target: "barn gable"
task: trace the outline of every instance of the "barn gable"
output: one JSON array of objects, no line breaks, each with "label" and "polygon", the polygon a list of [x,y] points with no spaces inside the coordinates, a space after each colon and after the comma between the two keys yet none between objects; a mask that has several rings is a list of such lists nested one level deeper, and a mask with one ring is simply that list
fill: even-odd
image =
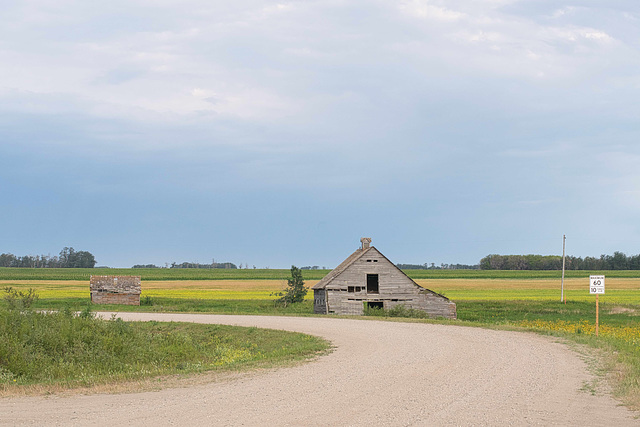
[{"label": "barn gable", "polygon": [[379,251],[374,247],[369,245],[371,239],[362,238],[362,247],[357,250],[338,266],[312,287],[314,291],[314,312],[321,314],[329,313],[358,315],[362,315],[365,306],[389,309],[399,305],[403,305],[408,308],[419,309],[425,311],[432,317],[456,318],[455,304],[445,297],[419,285],[398,268]]}]

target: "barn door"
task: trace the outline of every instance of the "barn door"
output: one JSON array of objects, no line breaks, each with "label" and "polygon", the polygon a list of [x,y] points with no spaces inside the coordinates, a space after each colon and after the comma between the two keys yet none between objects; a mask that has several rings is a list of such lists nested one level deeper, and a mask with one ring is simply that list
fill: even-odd
[{"label": "barn door", "polygon": [[379,287],[378,274],[367,274],[367,293],[379,293]]}]

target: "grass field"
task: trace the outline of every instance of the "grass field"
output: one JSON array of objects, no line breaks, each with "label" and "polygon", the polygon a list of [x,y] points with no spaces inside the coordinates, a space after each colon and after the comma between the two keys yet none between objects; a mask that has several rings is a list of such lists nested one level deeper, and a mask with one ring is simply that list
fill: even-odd
[{"label": "grass field", "polygon": [[[560,302],[560,272],[429,270],[408,270],[409,274],[422,286],[447,296],[457,304],[458,320],[452,323],[464,325],[527,330],[559,336],[604,351],[604,369],[613,379],[615,393],[630,407],[640,410],[640,271],[596,272],[569,272],[565,278],[566,305]],[[174,311],[243,314],[312,315],[312,293],[308,294],[304,303],[284,308],[275,307],[271,293],[284,289],[288,270],[238,270],[214,271],[188,271],[202,276],[179,279],[177,275],[165,280],[151,278],[142,280],[142,305],[138,307],[124,306],[100,306],[104,310],[170,312]],[[89,303],[88,276],[81,280],[69,280],[61,277],[74,277],[75,272],[63,272],[55,278],[34,280],[30,275],[33,270],[26,271],[21,277],[17,268],[9,273],[0,268],[0,287],[9,286],[23,290],[34,288],[41,296],[35,307],[58,309],[69,307],[80,310]],[[588,294],[589,274],[606,275],[606,294],[600,297],[600,335],[597,339],[594,333],[595,311],[595,296]],[[306,286],[314,285],[324,272],[318,271],[305,271],[308,276]],[[175,274],[172,270],[163,269],[163,274]],[[122,274],[139,274],[133,270],[127,270]],[[218,275],[213,279],[205,274]]]},{"label": "grass field", "polygon": [[[12,268],[0,267],[0,280],[46,280],[50,281],[89,280],[91,275],[131,275],[140,276],[145,281],[180,281],[203,280],[286,280],[290,274],[289,269],[138,269],[126,269],[104,268],[82,269],[58,268],[47,269],[41,268]],[[405,270],[406,275],[414,279],[560,279],[561,271],[509,271],[487,270],[435,270]],[[640,270],[617,270],[615,271],[566,271],[565,278],[580,278],[587,277],[591,274],[603,274],[610,278],[640,278]],[[319,280],[331,270],[302,270],[304,280]]]},{"label": "grass field", "polygon": [[267,329],[182,323],[142,322],[124,322],[119,319],[101,320],[87,310],[78,315],[69,310],[46,313],[36,311],[11,309],[0,305],[0,396],[49,393],[80,387],[98,392],[136,390],[157,386],[151,379],[161,377],[161,381],[179,384],[179,378],[189,374],[273,366],[311,357],[329,348],[329,343],[317,337],[303,334]]}]

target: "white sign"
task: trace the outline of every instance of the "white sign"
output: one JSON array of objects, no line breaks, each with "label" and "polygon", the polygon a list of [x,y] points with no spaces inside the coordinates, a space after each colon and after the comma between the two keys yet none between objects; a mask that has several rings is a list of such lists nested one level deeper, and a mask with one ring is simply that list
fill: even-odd
[{"label": "white sign", "polygon": [[590,294],[605,294],[605,276],[603,275],[594,275],[590,276]]}]

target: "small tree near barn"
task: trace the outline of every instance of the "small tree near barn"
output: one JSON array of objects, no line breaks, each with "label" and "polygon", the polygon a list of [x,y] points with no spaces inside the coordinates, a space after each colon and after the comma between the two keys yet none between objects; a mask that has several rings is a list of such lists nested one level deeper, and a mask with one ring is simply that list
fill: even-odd
[{"label": "small tree near barn", "polygon": [[279,292],[274,295],[281,297],[275,300],[276,305],[280,305],[284,307],[288,306],[289,304],[303,302],[308,290],[304,285],[304,281],[302,275],[301,270],[295,266],[292,265],[291,270],[291,278],[289,278],[287,287],[283,292]]}]

